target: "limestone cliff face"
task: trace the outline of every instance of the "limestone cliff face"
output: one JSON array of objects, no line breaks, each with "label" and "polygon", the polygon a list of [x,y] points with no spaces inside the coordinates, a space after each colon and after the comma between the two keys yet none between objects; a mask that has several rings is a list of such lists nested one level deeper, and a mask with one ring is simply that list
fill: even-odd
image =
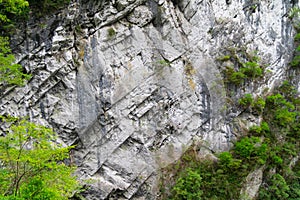
[{"label": "limestone cliff face", "polygon": [[166,166],[178,158],[193,142],[200,143],[208,150],[214,152],[225,150],[230,147],[230,143],[239,133],[234,124],[239,117],[254,122],[260,120],[249,116],[240,116],[241,111],[228,102],[228,88],[225,90],[223,71],[225,66],[217,60],[233,49],[242,50],[247,53],[257,52],[268,73],[258,82],[245,84],[242,89],[233,89],[236,99],[246,93],[261,94],[265,88],[272,88],[278,80],[284,79],[293,50],[293,25],[287,14],[298,1],[278,0],[143,0],[104,0],[100,1],[86,0],[73,0],[68,7],[45,19],[32,20],[26,24],[14,38],[14,50],[20,63],[34,75],[26,87],[8,90],[1,96],[1,114],[8,113],[12,115],[30,116],[30,120],[55,128],[66,145],[78,144],[71,158],[78,167],[78,174],[81,179],[93,179],[92,183],[84,195],[88,199],[157,199],[158,193],[159,168]]}]

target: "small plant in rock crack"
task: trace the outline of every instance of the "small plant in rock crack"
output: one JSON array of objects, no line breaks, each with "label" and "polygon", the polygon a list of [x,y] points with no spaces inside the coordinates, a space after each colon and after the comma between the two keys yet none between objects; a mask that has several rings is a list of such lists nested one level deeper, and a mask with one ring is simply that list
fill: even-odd
[{"label": "small plant in rock crack", "polygon": [[300,8],[298,7],[294,7],[290,9],[288,13],[288,17],[291,19],[296,18],[294,17],[299,17],[300,13]]},{"label": "small plant in rock crack", "polygon": [[261,77],[263,74],[263,70],[259,65],[257,62],[248,61],[244,63],[243,62],[243,67],[239,70],[249,78],[256,79],[254,78]]},{"label": "small plant in rock crack", "polygon": [[247,81],[255,80],[264,76],[264,67],[260,64],[259,63],[259,57],[257,56],[257,52],[248,53],[245,51],[230,50],[230,55],[225,56],[220,58],[218,58],[218,60],[224,62],[230,60],[233,64],[235,66],[226,66],[226,68],[223,72],[224,76],[225,76],[225,80],[228,84],[232,84],[238,86],[246,82]]},{"label": "small plant in rock crack", "polygon": [[240,98],[238,101],[238,102],[242,107],[246,108],[252,105],[254,100],[252,95],[250,94],[245,94],[244,97]]},{"label": "small plant in rock crack", "polygon": [[157,62],[158,65],[163,67],[168,66],[170,66],[171,62],[167,60],[163,59],[159,60]]},{"label": "small plant in rock crack", "polygon": [[224,62],[230,60],[231,56],[229,55],[226,55],[222,56],[216,59],[219,61]]},{"label": "small plant in rock crack", "polygon": [[112,28],[107,29],[107,37],[110,39],[112,39],[114,36],[115,38],[116,32],[114,29],[115,28],[110,27]]}]

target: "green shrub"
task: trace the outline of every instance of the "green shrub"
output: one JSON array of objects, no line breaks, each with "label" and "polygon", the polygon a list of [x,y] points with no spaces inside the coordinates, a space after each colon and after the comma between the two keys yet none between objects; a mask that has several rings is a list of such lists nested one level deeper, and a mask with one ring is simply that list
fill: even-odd
[{"label": "green shrub", "polygon": [[0,3],[0,30],[2,37],[3,35],[8,36],[15,28],[15,24],[18,20],[26,18],[29,12],[28,6],[28,2],[25,0],[1,0]]},{"label": "green shrub", "polygon": [[283,127],[285,127],[294,123],[296,115],[296,113],[288,110],[288,109],[284,108],[286,109],[278,109],[275,113],[274,121],[279,125]]},{"label": "green shrub", "polygon": [[244,97],[240,98],[238,101],[239,104],[244,107],[248,107],[251,106],[254,100],[251,94],[245,94]]},{"label": "green shrub", "polygon": [[248,160],[253,159],[259,162],[259,164],[263,164],[266,162],[268,155],[267,157],[268,152],[268,148],[267,144],[263,143],[262,142],[260,138],[253,136],[249,137],[247,137],[243,138],[239,141],[235,143],[234,148],[234,153],[236,154],[243,159],[244,159]]},{"label": "green shrub", "polygon": [[270,130],[269,126],[267,122],[262,122],[261,124],[261,128],[264,133],[269,133],[270,131]]},{"label": "green shrub", "polygon": [[296,42],[299,42],[300,40],[300,33],[297,33],[294,38],[295,43]]},{"label": "green shrub", "polygon": [[283,159],[279,156],[275,154],[277,153],[273,152],[271,152],[270,154],[270,158],[272,163],[276,165],[274,166],[279,165],[281,165],[283,163]]},{"label": "green shrub", "polygon": [[[292,103],[287,101],[281,94],[274,94],[276,95],[271,95],[266,98],[266,103],[267,107],[271,109],[272,110],[283,109],[281,108],[292,110],[295,108],[293,104]],[[269,109],[268,111],[270,111]]]},{"label": "green shrub", "polygon": [[222,62],[224,62],[230,60],[231,56],[230,55],[226,55],[218,58],[216,59]]},{"label": "green shrub", "polygon": [[236,52],[230,52],[234,55],[223,56],[225,57],[218,58],[218,60],[223,61],[225,61],[231,59],[235,65],[234,67],[227,66],[225,70],[224,71],[225,78],[227,82],[228,83],[233,84],[238,86],[245,82],[246,81],[253,80],[259,77],[262,77],[264,73],[264,70],[261,65],[257,62],[260,60],[258,56],[254,55],[251,55],[245,52],[240,52],[243,56],[245,60],[245,62],[241,61],[241,60]]},{"label": "green shrub", "polygon": [[299,99],[297,97],[297,90],[291,83],[287,81],[283,81],[283,82],[279,88],[278,86],[278,89],[279,93],[283,95],[287,101],[291,102],[295,105],[297,105],[297,101],[299,101]]},{"label": "green shrub", "polygon": [[265,109],[266,120],[272,121],[272,123],[279,125],[277,126],[285,127],[292,126],[295,121],[297,114],[297,112],[295,112],[295,106],[290,102],[283,96],[280,94],[276,94],[274,95],[268,96],[266,100],[266,111]]},{"label": "green shrub", "polygon": [[0,88],[2,84],[2,86],[15,85],[19,85],[19,86],[23,85],[25,81],[31,78],[31,76],[27,74],[23,73],[23,69],[21,65],[13,63],[15,62],[15,58],[13,54],[11,54],[11,50],[9,47],[8,37],[1,37],[0,35]]},{"label": "green shrub", "polygon": [[228,79],[227,80],[231,83],[236,84],[234,85],[239,85],[243,83],[244,83],[245,79],[246,79],[246,75],[241,72],[233,72],[231,76],[226,78]]},{"label": "green shrub", "polygon": [[249,134],[252,136],[267,136],[268,138],[270,131],[269,125],[265,122],[262,122],[260,126],[255,125],[250,127],[249,130]]},{"label": "green shrub", "polygon": [[255,152],[255,145],[260,142],[260,139],[257,137],[252,136],[254,137],[247,137],[243,138],[239,141],[235,143],[234,149],[235,153],[241,157],[242,158],[250,159],[253,156]]},{"label": "green shrub", "polygon": [[256,99],[253,104],[253,109],[256,111],[260,114],[262,114],[263,111],[265,107],[265,103],[266,104],[263,98],[260,97]]},{"label": "green shrub", "polygon": [[173,188],[174,198],[171,199],[178,200],[201,200],[202,198],[203,192],[201,189],[202,183],[202,179],[199,173],[196,171],[192,169],[188,168],[186,171],[186,173],[179,178]]},{"label": "green shrub", "polygon": [[286,180],[288,184],[290,189],[288,193],[289,195],[289,200],[299,200],[300,198],[300,161],[298,161],[293,168],[292,174],[291,174],[289,179]]},{"label": "green shrub", "polygon": [[268,187],[265,187],[260,190],[259,195],[259,199],[270,200],[278,199],[283,200],[288,198],[289,196],[288,192],[290,190],[288,185],[287,184],[285,179],[279,174],[273,174],[268,180]]},{"label": "green shrub", "polygon": [[294,57],[290,63],[291,66],[294,67],[298,67],[300,63],[300,55],[298,55]]},{"label": "green shrub", "polygon": [[246,75],[238,71],[235,71],[233,67],[230,67],[228,65],[224,71],[225,77],[226,82],[231,84],[238,85],[242,84],[245,80],[246,79]]},{"label": "green shrub", "polygon": [[232,154],[229,152],[223,152],[219,154],[218,159],[219,157],[220,166],[223,166],[220,168],[228,170],[237,169],[241,166],[241,163],[242,161],[238,159],[233,158]]},{"label": "green shrub", "polygon": [[243,74],[244,74],[249,78],[254,78],[261,77],[263,74],[263,70],[259,65],[258,63],[254,62],[247,61],[249,62],[245,62],[243,66],[240,70]]},{"label": "green shrub", "polygon": [[110,40],[111,39],[116,35],[116,30],[115,32],[114,28],[110,28],[108,29],[107,30],[107,36]]},{"label": "green shrub", "polygon": [[251,126],[249,129],[249,133],[254,136],[261,136],[262,134],[262,130],[261,126],[253,125],[255,126]]}]

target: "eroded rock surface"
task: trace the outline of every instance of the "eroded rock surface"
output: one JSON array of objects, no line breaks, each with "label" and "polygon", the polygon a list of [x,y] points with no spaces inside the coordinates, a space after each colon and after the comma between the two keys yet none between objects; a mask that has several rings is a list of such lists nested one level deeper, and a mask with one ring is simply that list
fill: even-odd
[{"label": "eroded rock surface", "polygon": [[232,140],[239,134],[232,126],[234,118],[240,114],[237,110],[233,111],[227,102],[222,71],[225,67],[217,62],[218,58],[224,56],[229,49],[245,49],[246,53],[257,51],[262,63],[266,63],[269,74],[257,84],[246,85],[238,92],[237,97],[247,92],[259,94],[267,87],[272,88],[277,80],[283,79],[293,50],[293,27],[287,15],[295,2],[284,1],[190,0],[175,1],[165,0],[130,0],[96,1],[82,0],[71,2],[67,9],[59,11],[48,20],[31,21],[14,39],[18,61],[34,76],[24,88],[16,88],[2,94],[0,105],[2,114],[29,116],[30,120],[52,127],[58,132],[63,142],[68,145],[77,144],[77,149],[73,152],[72,159],[78,166],[78,174],[81,179],[93,179],[92,183],[84,195],[88,199],[156,199],[158,194],[158,170],[177,159],[188,147],[195,137],[205,141],[207,148],[214,152],[228,149]]}]

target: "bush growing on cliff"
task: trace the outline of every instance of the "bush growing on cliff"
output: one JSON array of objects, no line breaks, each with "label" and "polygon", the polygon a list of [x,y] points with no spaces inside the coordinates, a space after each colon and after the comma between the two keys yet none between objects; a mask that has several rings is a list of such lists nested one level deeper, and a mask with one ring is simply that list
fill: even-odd
[{"label": "bush growing on cliff", "polygon": [[5,133],[5,136],[0,138],[0,199],[15,200],[58,200],[56,199],[67,200],[80,186],[77,180],[72,174],[75,168],[64,163],[69,157],[69,151],[74,147],[63,147],[55,143],[56,135],[51,129],[29,122],[25,120],[17,121],[14,118],[11,123],[15,123],[11,127],[10,131]]},{"label": "bush growing on cliff", "polygon": [[13,62],[15,62],[15,58],[13,54],[11,54],[11,49],[10,51],[8,39],[7,37],[1,37],[0,35],[0,88],[1,86],[14,85],[23,85],[25,81],[26,80],[30,79],[31,76],[22,72],[22,66]]},{"label": "bush growing on cliff", "polygon": [[263,74],[263,70],[259,65],[257,62],[248,61],[244,63],[243,62],[243,67],[239,70],[249,78],[256,79],[254,78],[261,77]]},{"label": "bush growing on cliff", "polygon": [[245,94],[244,97],[240,98],[238,102],[239,104],[245,108],[251,106],[254,100],[251,94]]},{"label": "bush growing on cliff", "polygon": [[259,137],[251,136],[252,137],[247,137],[243,138],[235,144],[234,149],[234,153],[240,158],[245,160],[245,159],[249,161],[249,162],[254,161],[259,164],[263,164],[266,162],[268,155],[267,157],[268,151],[268,146],[267,144],[262,142],[262,141]]},{"label": "bush growing on cliff", "polygon": [[202,179],[199,173],[196,171],[192,169],[188,168],[186,171],[186,174],[179,178],[176,183],[173,189],[174,195],[174,200],[177,199],[193,200],[198,199],[196,200],[201,200],[201,199],[203,192],[200,188],[201,188],[202,183]]}]

